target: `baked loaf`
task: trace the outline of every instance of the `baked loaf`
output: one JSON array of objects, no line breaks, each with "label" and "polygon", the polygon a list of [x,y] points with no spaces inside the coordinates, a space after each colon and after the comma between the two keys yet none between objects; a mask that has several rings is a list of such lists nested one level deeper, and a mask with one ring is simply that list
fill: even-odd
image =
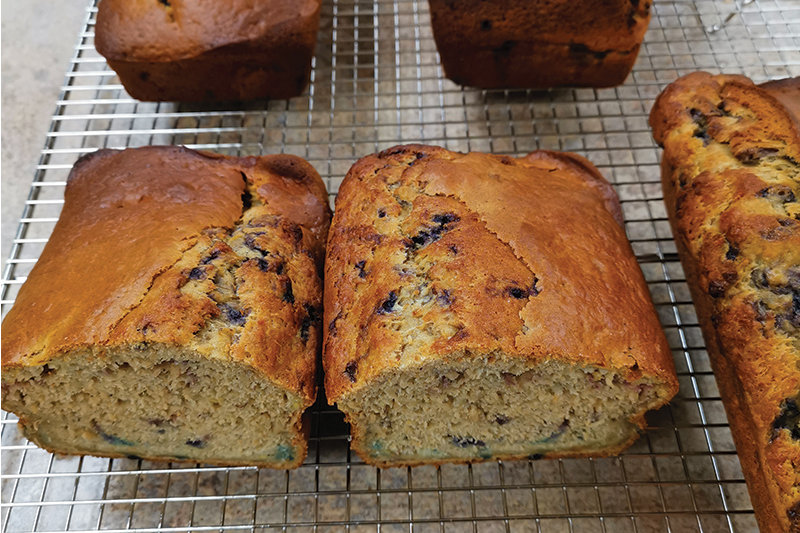
[{"label": "baked loaf", "polygon": [[667,87],[657,100],[649,119],[657,142],[663,146],[662,173],[664,196],[678,249],[703,333],[761,531],[800,531],[800,319],[800,125],[782,101],[800,103],[800,79],[760,88],[742,76],[715,76],[700,72],[683,77]]},{"label": "baked loaf", "polygon": [[527,0],[429,0],[434,37],[446,76],[459,84],[484,88],[543,88],[567,85],[574,86],[607,87],[622,84],[633,66],[649,22],[651,0]]},{"label": "baked loaf", "polygon": [[151,0],[147,1],[103,0],[98,7],[95,41],[97,51],[105,57],[130,95],[140,100],[157,101],[213,101],[292,97],[300,94],[308,82],[319,23],[320,0],[228,0],[223,2],[212,0]]},{"label": "baked loaf", "polygon": [[476,461],[499,458],[549,457],[615,454],[630,444],[644,425],[644,411],[663,405],[676,393],[677,383],[671,355],[623,229],[620,206],[611,187],[588,161],[574,154],[535,152],[521,159],[477,153],[459,154],[433,146],[400,146],[359,160],[350,170],[339,191],[326,260],[324,369],[327,398],[344,412],[351,425],[353,448],[369,463],[380,466]]},{"label": "baked loaf", "polygon": [[150,147],[120,151],[101,150],[79,159],[69,176],[62,214],[48,243],[2,325],[2,407],[17,414],[25,436],[51,452],[288,468],[298,466],[306,456],[307,436],[300,417],[316,396],[316,360],[320,344],[321,272],[330,213],[324,184],[311,166],[300,158],[286,155],[236,158],[172,147]]}]

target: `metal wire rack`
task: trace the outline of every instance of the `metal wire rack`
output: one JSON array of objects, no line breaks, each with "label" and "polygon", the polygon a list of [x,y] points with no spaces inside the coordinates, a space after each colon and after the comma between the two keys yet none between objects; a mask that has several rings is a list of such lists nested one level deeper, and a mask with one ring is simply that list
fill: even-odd
[{"label": "metal wire rack", "polygon": [[460,88],[443,78],[432,37],[426,0],[326,0],[311,84],[305,95],[288,101],[250,102],[235,107],[142,103],[130,98],[92,45],[96,5],[91,3],[45,143],[2,282],[2,309],[5,314],[48,237],[60,212],[67,173],[78,156],[102,147],[118,148],[154,144],[180,144],[232,154],[293,153],[308,159],[321,173],[333,199],[349,166],[360,156],[400,143],[422,142],[462,151],[483,151],[519,155],[535,149],[572,150],[589,157],[615,185],[623,205],[627,231],[644,272],[675,357],[681,384],[681,394],[668,406],[648,417],[651,428],[629,451],[616,458],[497,462],[474,465],[378,470],[363,464],[350,451],[342,414],[320,401],[313,407],[310,455],[300,470],[286,471],[160,464],[141,460],[54,456],[33,446],[18,433],[14,415],[2,414],[2,531],[258,531],[274,528],[293,533],[366,532],[452,533],[757,531],[742,474],[661,201],[657,150],[646,121],[653,99],[666,83],[689,71],[740,72],[758,81],[800,75],[800,3],[796,0],[685,1],[656,0],[651,25],[634,71],[624,86],[605,90],[487,91]]}]

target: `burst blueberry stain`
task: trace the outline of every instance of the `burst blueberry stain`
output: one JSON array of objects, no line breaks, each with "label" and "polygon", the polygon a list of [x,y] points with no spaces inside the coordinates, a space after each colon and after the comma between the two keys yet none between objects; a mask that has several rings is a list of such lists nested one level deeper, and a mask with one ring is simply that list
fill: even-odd
[{"label": "burst blueberry stain", "polygon": [[350,381],[354,383],[356,382],[356,378],[357,366],[358,366],[357,361],[351,361],[345,366],[344,374],[348,377]]},{"label": "burst blueberry stain", "polygon": [[295,300],[293,293],[292,283],[291,280],[287,280],[282,298],[283,301],[287,303],[294,304]]},{"label": "burst blueberry stain", "polygon": [[781,404],[781,410],[779,414],[773,421],[772,426],[771,441],[777,438],[784,429],[790,432],[792,439],[796,440],[800,440],[800,409],[798,409],[797,398],[787,398]]},{"label": "burst blueberry stain", "polygon": [[390,291],[390,292],[386,300],[379,306],[378,310],[378,314],[388,314],[392,312],[394,307],[397,302],[398,298],[394,291]]},{"label": "burst blueberry stain", "polygon": [[426,226],[419,230],[417,234],[411,238],[411,242],[409,246],[414,249],[423,247],[430,243],[435,241],[441,238],[442,234],[452,229],[452,225],[460,220],[459,216],[452,213],[435,214],[431,219],[435,226]]},{"label": "burst blueberry stain", "polygon": [[190,439],[185,441],[185,444],[192,447],[199,448],[203,448],[206,444],[205,440],[199,439]]},{"label": "burst blueberry stain", "polygon": [[482,447],[486,446],[485,442],[470,436],[458,436],[448,435],[448,436],[453,444],[461,448],[466,448],[471,446]]},{"label": "burst blueberry stain", "polygon": [[239,310],[227,304],[219,304],[218,307],[228,321],[237,326],[244,326],[246,322],[246,315]]},{"label": "burst blueberry stain", "polygon": [[198,267],[196,267],[191,269],[188,275],[188,279],[193,280],[202,280],[206,278],[206,275],[204,270]]},{"label": "burst blueberry stain", "polygon": [[365,260],[361,260],[356,263],[355,266],[359,273],[359,277],[363,279],[364,278],[366,278],[366,273],[364,269],[365,269],[366,262]]}]

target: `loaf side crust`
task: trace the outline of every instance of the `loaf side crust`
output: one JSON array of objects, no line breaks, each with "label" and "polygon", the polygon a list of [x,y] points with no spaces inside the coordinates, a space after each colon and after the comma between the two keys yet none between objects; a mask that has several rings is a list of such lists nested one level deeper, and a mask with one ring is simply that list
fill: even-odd
[{"label": "loaf side crust", "polygon": [[797,196],[800,173],[800,132],[797,119],[784,102],[800,101],[800,79],[773,83],[761,88],[742,76],[715,76],[700,72],[687,75],[667,87],[657,100],[649,119],[657,142],[663,146],[662,175],[665,204],[728,418],[761,531],[785,531],[800,528],[798,509],[800,499],[798,463],[800,451],[792,435],[795,425],[792,406],[799,390],[797,319],[800,286],[794,277],[800,272]]}]

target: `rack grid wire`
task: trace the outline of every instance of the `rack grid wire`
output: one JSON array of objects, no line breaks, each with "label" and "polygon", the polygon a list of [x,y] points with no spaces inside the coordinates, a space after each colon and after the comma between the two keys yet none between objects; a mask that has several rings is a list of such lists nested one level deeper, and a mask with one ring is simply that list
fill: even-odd
[{"label": "rack grid wire", "polygon": [[462,88],[444,79],[431,33],[426,0],[325,0],[310,86],[303,96],[286,101],[252,102],[230,106],[138,102],[130,98],[92,44],[96,5],[92,1],[50,127],[2,281],[2,309],[5,314],[42,249],[60,212],[67,173],[78,156],[99,149],[175,143],[235,155],[291,153],[308,159],[324,177],[332,201],[347,170],[358,157],[401,143],[429,143],[455,150],[520,155],[536,149],[571,150],[590,158],[615,186],[623,206],[627,232],[642,267],[675,358],[681,389],[670,405],[648,416],[649,431],[628,451],[614,458],[522,461],[378,470],[362,463],[349,449],[348,432],[341,413],[320,399],[311,411],[312,428],[308,460],[296,471],[154,463],[144,460],[54,456],[30,444],[18,431],[14,415],[2,413],[2,531],[258,531],[277,528],[288,533],[359,533],[686,532],[757,531],[751,505],[661,199],[657,149],[646,120],[654,98],[670,80],[694,70],[743,73],[758,82],[800,74],[800,2],[796,0],[656,0],[649,30],[632,74],[624,85],[609,89],[566,89],[543,91],[486,91]]}]

